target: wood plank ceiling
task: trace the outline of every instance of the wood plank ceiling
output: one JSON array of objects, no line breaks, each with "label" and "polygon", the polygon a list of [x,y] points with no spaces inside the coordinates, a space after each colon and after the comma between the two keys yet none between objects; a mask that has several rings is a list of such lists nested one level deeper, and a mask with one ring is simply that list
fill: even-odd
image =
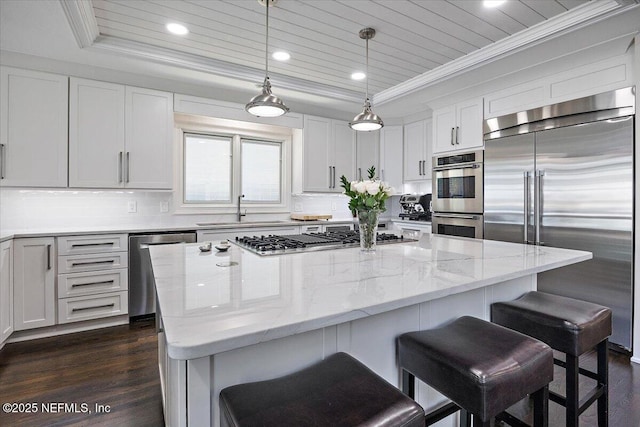
[{"label": "wood plank ceiling", "polygon": [[[269,26],[269,51],[284,50],[292,55],[288,62],[280,62],[270,59],[270,72],[348,90],[363,91],[365,82],[350,79],[353,71],[365,71],[365,42],[358,37],[358,30],[372,26],[378,34],[369,44],[370,66],[369,93],[377,93],[579,6],[589,0],[510,0],[496,8],[485,8],[480,0],[279,0],[274,8],[270,9]],[[101,36],[107,36],[213,59],[256,70],[264,70],[265,26],[265,9],[255,0],[92,0],[93,7]],[[191,31],[185,36],[170,35],[164,27],[168,22],[179,22]]]}]

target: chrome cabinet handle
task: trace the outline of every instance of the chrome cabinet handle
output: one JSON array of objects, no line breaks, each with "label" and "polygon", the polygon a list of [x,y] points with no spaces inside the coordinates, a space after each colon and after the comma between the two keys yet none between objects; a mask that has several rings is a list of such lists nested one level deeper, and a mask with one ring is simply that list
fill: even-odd
[{"label": "chrome cabinet handle", "polygon": [[52,266],[51,253],[52,246],[53,245],[49,244],[47,246],[47,270],[51,270]]},{"label": "chrome cabinet handle", "polygon": [[331,189],[333,184],[332,171],[332,166],[329,166],[329,183],[328,188]]},{"label": "chrome cabinet handle", "polygon": [[362,168],[358,168],[358,172],[359,180],[363,181],[362,180]]},{"label": "chrome cabinet handle", "polygon": [[126,152],[126,183],[129,183],[130,181],[130,152]]},{"label": "chrome cabinet handle", "polygon": [[78,308],[74,308],[73,307],[72,312],[76,312],[94,309],[108,308],[116,306],[115,305],[115,303],[110,303],[112,304],[107,304],[95,306],[85,307]]},{"label": "chrome cabinet handle", "polygon": [[105,246],[111,246],[115,244],[112,242],[105,242],[103,243],[92,243],[72,244],[71,246],[72,248],[77,247],[86,247]]},{"label": "chrome cabinet handle", "polygon": [[121,151],[119,152],[118,165],[118,182],[121,183],[123,182],[123,152]]},{"label": "chrome cabinet handle", "polygon": [[534,216],[535,214],[535,245],[542,245],[545,243],[540,241],[540,232],[542,216],[543,206],[542,207],[543,199],[542,195],[543,189],[543,177],[546,171],[542,170],[536,170],[536,187],[534,195],[535,199],[534,201],[535,205]]},{"label": "chrome cabinet handle", "polygon": [[528,240],[528,229],[529,223],[528,225],[529,212],[530,198],[529,194],[530,182],[530,171],[525,171],[527,172],[523,172],[524,184],[524,231],[523,242],[526,244],[530,243]]},{"label": "chrome cabinet handle", "polygon": [[73,267],[79,266],[94,265],[108,264],[112,264],[116,261],[114,260],[107,260],[103,261],[99,261],[81,262],[74,262],[70,265]]},{"label": "chrome cabinet handle", "polygon": [[384,175],[385,177],[385,173],[384,169],[381,169],[381,180],[385,181],[383,180],[385,180]]},{"label": "chrome cabinet handle", "polygon": [[451,132],[450,141],[451,145],[455,145],[454,140],[454,134],[455,128],[453,127],[451,128]]},{"label": "chrome cabinet handle", "polygon": [[5,174],[4,176],[5,170],[5,144],[0,144],[0,179],[5,179]]},{"label": "chrome cabinet handle", "polygon": [[458,145],[459,145],[459,136],[460,130],[458,126],[456,126],[455,131],[455,144]]},{"label": "chrome cabinet handle", "polygon": [[336,168],[334,165],[333,170],[333,188],[336,188]]}]

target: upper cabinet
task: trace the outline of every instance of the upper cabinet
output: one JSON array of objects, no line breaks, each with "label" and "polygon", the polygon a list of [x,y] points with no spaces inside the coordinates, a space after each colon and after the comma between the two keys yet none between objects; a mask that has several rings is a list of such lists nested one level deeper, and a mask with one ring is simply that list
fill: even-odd
[{"label": "upper cabinet", "polygon": [[359,180],[367,179],[368,175],[367,170],[373,166],[376,168],[376,176],[380,178],[379,157],[379,145],[380,131],[372,131],[370,132],[356,132],[356,173],[355,178]]},{"label": "upper cabinet", "polygon": [[314,116],[304,116],[303,143],[303,191],[316,192],[342,192],[340,185],[340,176],[344,175],[350,180],[354,180],[355,138],[354,132],[349,128],[348,123]]},{"label": "upper cabinet", "polygon": [[380,131],[380,170],[379,172],[380,178],[393,188],[395,194],[401,194],[403,189],[403,126],[400,125],[384,126]]},{"label": "upper cabinet", "polygon": [[438,153],[480,147],[483,145],[482,121],[483,121],[483,102],[481,98],[478,98],[433,111],[433,135],[434,143],[433,154]]},{"label": "upper cabinet", "polygon": [[432,160],[431,124],[431,120],[428,119],[404,125],[404,180],[427,180],[431,179]]},{"label": "upper cabinet", "polygon": [[0,186],[43,187],[67,187],[68,77],[46,73],[4,67],[0,67]]},{"label": "upper cabinet", "polygon": [[172,94],[163,92],[89,80],[71,78],[70,86],[69,131],[69,186],[74,187],[105,188],[133,188],[170,189],[172,185],[172,151],[173,103]]}]

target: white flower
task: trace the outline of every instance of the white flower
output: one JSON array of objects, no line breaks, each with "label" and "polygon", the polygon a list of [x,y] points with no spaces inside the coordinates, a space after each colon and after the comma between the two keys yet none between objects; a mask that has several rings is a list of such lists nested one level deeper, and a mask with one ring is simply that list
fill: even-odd
[{"label": "white flower", "polygon": [[352,190],[354,190],[359,193],[366,193],[367,191],[367,185],[366,183],[362,181],[357,181],[359,182],[353,182],[351,185]]},{"label": "white flower", "polygon": [[377,195],[381,188],[381,186],[380,182],[376,181],[370,181],[366,182],[366,192],[371,195]]}]

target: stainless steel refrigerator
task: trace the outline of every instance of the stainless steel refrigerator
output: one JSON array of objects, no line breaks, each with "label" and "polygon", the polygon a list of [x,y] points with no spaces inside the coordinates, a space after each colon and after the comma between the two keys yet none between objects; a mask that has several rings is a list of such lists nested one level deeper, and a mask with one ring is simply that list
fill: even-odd
[{"label": "stainless steel refrigerator", "polygon": [[610,307],[613,312],[613,331],[610,342],[630,351],[632,340],[633,263],[634,139],[635,96],[633,87],[485,121],[484,188],[484,237],[488,239],[583,250],[593,252],[593,260],[538,274],[538,290],[589,301]]}]

